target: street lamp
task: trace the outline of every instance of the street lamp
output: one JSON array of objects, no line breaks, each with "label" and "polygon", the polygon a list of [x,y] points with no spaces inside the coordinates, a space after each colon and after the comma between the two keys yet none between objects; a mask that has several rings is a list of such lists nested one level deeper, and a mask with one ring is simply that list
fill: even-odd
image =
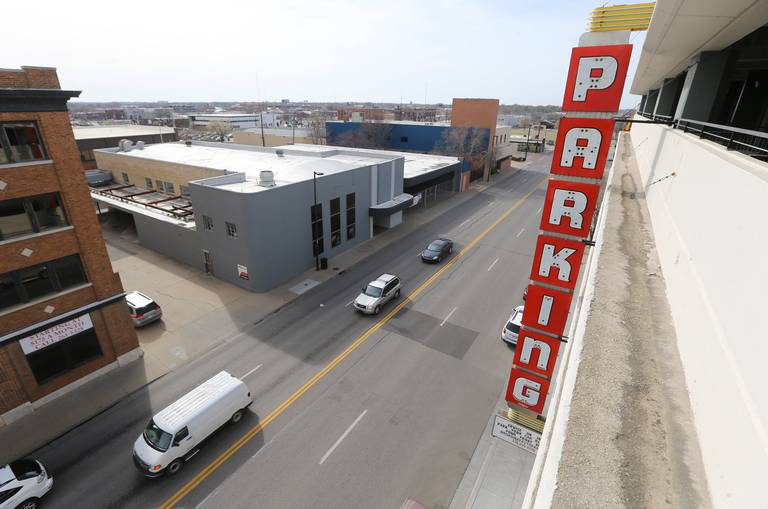
[{"label": "street lamp", "polygon": [[529,124],[527,138],[526,137],[525,154],[524,161],[527,161],[527,157],[529,148],[530,138],[531,126],[529,122]]},{"label": "street lamp", "polygon": [[[312,225],[313,245],[313,250],[315,254],[316,267],[316,271],[320,271],[319,255],[319,251],[316,244],[317,240],[315,239],[314,220]],[[318,205],[317,200],[317,196],[316,177],[325,175],[323,174],[325,173],[313,171],[313,185],[314,205],[313,210]]]}]

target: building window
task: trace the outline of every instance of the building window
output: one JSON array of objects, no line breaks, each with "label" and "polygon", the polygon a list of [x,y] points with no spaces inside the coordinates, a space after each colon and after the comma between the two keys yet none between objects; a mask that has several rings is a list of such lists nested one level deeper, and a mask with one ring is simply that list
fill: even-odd
[{"label": "building window", "polygon": [[5,164],[39,160],[45,159],[45,151],[41,141],[37,127],[34,122],[16,122],[12,123],[0,123],[0,164]]},{"label": "building window", "polygon": [[23,303],[62,291],[68,288],[88,282],[79,255],[76,254],[0,275],[0,309]]},{"label": "building window", "polygon": [[153,188],[153,182],[151,178],[145,178],[145,181],[147,189],[152,190]]},{"label": "building window", "polygon": [[322,215],[322,204],[316,204],[311,206],[311,219],[312,237],[313,255],[316,256],[324,252],[323,232]]},{"label": "building window", "polygon": [[341,221],[340,202],[340,198],[333,198],[330,203],[331,214],[330,218],[331,224],[331,247],[335,247],[341,245]]},{"label": "building window", "polygon": [[158,191],[163,191],[164,189],[163,181],[159,180],[156,180],[156,186]]},{"label": "building window", "polygon": [[126,184],[129,184],[130,182],[130,181],[129,177],[127,173],[123,172],[122,175],[123,182]]},{"label": "building window", "polygon": [[229,222],[225,222],[225,224],[226,234],[231,237],[236,238],[238,237],[237,228],[236,224]]},{"label": "building window", "polygon": [[43,195],[0,201],[0,241],[22,235],[44,231],[49,229],[67,225],[67,222],[58,192]]},{"label": "building window", "polygon": [[408,141],[408,137],[404,136],[401,136],[400,138],[400,142],[403,143],[407,143]]},{"label": "building window", "polygon": [[174,185],[172,182],[165,182],[165,191],[170,194],[175,194]]},{"label": "building window", "polygon": [[183,196],[190,196],[189,189],[189,187],[187,186],[180,186],[180,194]]},{"label": "building window", "polygon": [[209,216],[203,215],[202,218],[204,230],[213,230],[214,228],[214,224],[212,218]]},{"label": "building window", "polygon": [[350,193],[346,195],[346,216],[347,240],[355,239],[356,231],[355,227],[356,221],[355,193]]},{"label": "building window", "polygon": [[27,355],[27,361],[38,383],[42,383],[67,372],[95,358],[103,356],[94,327],[92,327],[84,331],[57,342],[52,345]]}]

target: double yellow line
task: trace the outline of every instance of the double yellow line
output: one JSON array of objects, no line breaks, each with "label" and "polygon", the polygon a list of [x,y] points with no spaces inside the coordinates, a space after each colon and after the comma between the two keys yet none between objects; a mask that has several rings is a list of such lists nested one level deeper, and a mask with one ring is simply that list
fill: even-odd
[{"label": "double yellow line", "polygon": [[492,224],[484,230],[429,278],[401,301],[388,313],[374,325],[359,337],[334,359],[312,377],[282,403],[214,460],[197,474],[171,497],[158,508],[160,509],[170,509],[180,502],[183,498],[198,486],[225,462],[259,433],[344,360],[409,303],[417,297],[460,259],[464,256],[515,210],[527,200],[541,185],[540,183],[509,208]]}]

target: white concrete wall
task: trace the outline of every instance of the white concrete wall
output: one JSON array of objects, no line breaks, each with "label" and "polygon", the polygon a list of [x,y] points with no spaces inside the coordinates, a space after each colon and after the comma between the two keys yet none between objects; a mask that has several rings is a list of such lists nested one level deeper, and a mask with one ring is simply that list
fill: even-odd
[{"label": "white concrete wall", "polygon": [[[666,282],[684,368],[714,507],[766,507],[765,487],[768,466],[768,328],[768,165],[683,132],[662,125],[634,124],[631,130],[632,141],[647,197],[657,248]],[[674,172],[676,176],[652,183]]]}]

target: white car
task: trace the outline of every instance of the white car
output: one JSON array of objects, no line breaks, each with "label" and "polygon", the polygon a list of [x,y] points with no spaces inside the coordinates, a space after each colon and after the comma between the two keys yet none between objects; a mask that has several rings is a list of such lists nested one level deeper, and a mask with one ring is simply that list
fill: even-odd
[{"label": "white car", "polygon": [[162,318],[162,309],[154,300],[142,293],[137,291],[131,291],[126,294],[126,301],[128,305],[130,315],[135,327],[141,327]]},{"label": "white car", "polygon": [[40,505],[40,500],[52,487],[54,480],[39,461],[25,459],[12,462],[0,469],[0,509],[35,509]]},{"label": "white car", "polygon": [[362,292],[354,301],[354,309],[366,314],[378,314],[382,306],[392,299],[396,298],[400,295],[401,287],[401,283],[398,277],[390,274],[382,274],[378,279],[369,283],[366,287],[362,288]]},{"label": "white car", "polygon": [[502,331],[501,338],[506,342],[513,345],[516,345],[518,340],[518,336],[520,329],[523,316],[524,306],[517,306],[510,316]]}]

